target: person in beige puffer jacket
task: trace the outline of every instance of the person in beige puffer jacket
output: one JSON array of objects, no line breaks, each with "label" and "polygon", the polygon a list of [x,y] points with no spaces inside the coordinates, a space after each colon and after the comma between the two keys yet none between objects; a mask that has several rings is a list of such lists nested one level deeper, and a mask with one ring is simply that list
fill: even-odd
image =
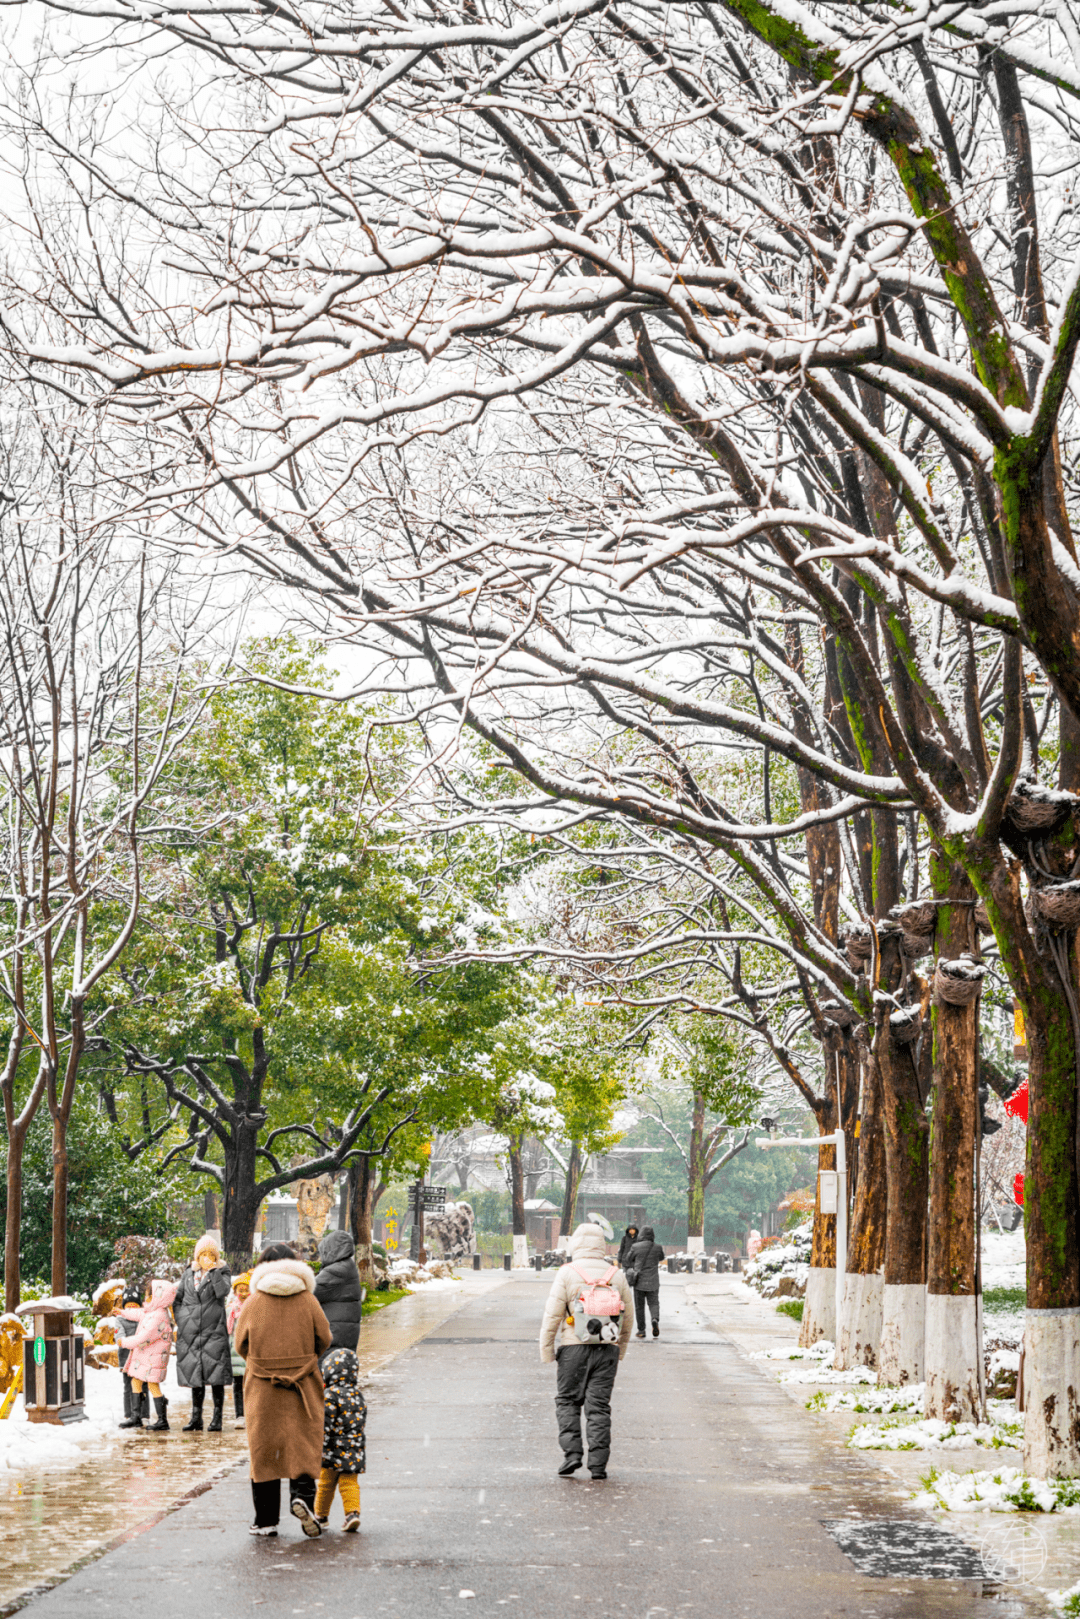
[{"label": "person in beige puffer jacket", "polygon": [[568,1478],[583,1465],[581,1415],[584,1408],[588,1446],[588,1464],[592,1479],[604,1479],[610,1450],[610,1400],[618,1364],[626,1352],[633,1325],[633,1297],[622,1270],[616,1269],[611,1282],[624,1302],[617,1344],[583,1344],[577,1339],[572,1322],[572,1304],[588,1281],[600,1280],[613,1266],[606,1252],[603,1234],[593,1223],[577,1227],[569,1242],[572,1263],[559,1268],[547,1300],[539,1338],[541,1362],[557,1362],[556,1406],[560,1444],[565,1457],[558,1474]]}]

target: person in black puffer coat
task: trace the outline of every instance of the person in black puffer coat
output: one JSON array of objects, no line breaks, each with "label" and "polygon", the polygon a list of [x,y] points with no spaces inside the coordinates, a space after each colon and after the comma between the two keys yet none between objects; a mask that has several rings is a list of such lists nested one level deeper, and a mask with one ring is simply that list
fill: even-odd
[{"label": "person in black puffer coat", "polygon": [[635,1224],[631,1224],[626,1228],[623,1238],[621,1239],[616,1262],[620,1268],[625,1269],[627,1256],[639,1237],[639,1227]]},{"label": "person in black puffer coat", "polygon": [[332,1231],[324,1237],[318,1247],[321,1266],[315,1285],[315,1298],[322,1307],[333,1333],[332,1347],[356,1351],[360,1335],[362,1290],[359,1270],[355,1261],[355,1242],[347,1231]]},{"label": "person in black puffer coat", "polygon": [[232,1365],[226,1314],[226,1300],[231,1288],[231,1272],[221,1260],[216,1240],[207,1233],[196,1244],[192,1265],[184,1271],[173,1306],[176,1329],[176,1366],[178,1383],[192,1390],[191,1418],[182,1431],[201,1431],[203,1427],[203,1404],[206,1384],[211,1384],[214,1409],[208,1432],[221,1432],[225,1387],[232,1384]]},{"label": "person in black puffer coat", "polygon": [[659,1336],[659,1290],[660,1286],[659,1267],[664,1258],[663,1247],[656,1242],[653,1228],[646,1226],[627,1256],[625,1268],[633,1277],[637,1338],[645,1338],[645,1308],[648,1303],[654,1337]]}]

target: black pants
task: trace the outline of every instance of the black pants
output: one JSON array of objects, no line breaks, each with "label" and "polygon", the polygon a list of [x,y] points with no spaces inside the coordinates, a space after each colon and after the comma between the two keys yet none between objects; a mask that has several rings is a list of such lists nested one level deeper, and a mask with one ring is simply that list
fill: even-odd
[{"label": "black pants", "polygon": [[244,1380],[242,1375],[233,1377],[234,1415],[238,1418],[244,1415],[244,1409],[243,1386]]},{"label": "black pants", "polygon": [[643,1334],[645,1330],[645,1310],[647,1301],[652,1324],[656,1327],[659,1323],[659,1288],[646,1290],[634,1288],[634,1296],[637,1331]]},{"label": "black pants", "polygon": [[[252,1479],[251,1486],[255,1515],[255,1524],[260,1527],[278,1526],[280,1516],[280,1479],[257,1482]],[[290,1498],[299,1497],[304,1500],[310,1509],[314,1511],[316,1484],[312,1475],[301,1475],[289,1480]]]},{"label": "black pants", "polygon": [[590,1472],[596,1473],[605,1471],[610,1451],[611,1429],[610,1401],[618,1364],[619,1351],[616,1345],[576,1345],[560,1347],[557,1352],[557,1381],[556,1404],[560,1445],[567,1459],[580,1461],[583,1453],[581,1415],[584,1408]]}]

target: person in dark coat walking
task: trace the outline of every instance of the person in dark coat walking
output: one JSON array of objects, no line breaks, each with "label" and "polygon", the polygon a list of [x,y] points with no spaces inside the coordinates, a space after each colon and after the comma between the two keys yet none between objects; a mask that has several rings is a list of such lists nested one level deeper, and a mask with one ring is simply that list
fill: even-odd
[{"label": "person in dark coat walking", "polygon": [[633,1287],[638,1340],[645,1338],[645,1308],[648,1303],[653,1338],[659,1336],[659,1292],[660,1286],[659,1267],[664,1258],[663,1247],[656,1242],[654,1228],[644,1227],[639,1239],[629,1251],[625,1268]]},{"label": "person in dark coat walking", "polygon": [[216,1240],[207,1233],[196,1245],[191,1266],[183,1272],[173,1309],[176,1326],[176,1368],[179,1385],[192,1388],[191,1417],[182,1432],[202,1431],[205,1386],[212,1386],[213,1415],[208,1432],[221,1432],[225,1389],[232,1381],[232,1365],[225,1303],[231,1288],[230,1269],[222,1262]]},{"label": "person in dark coat walking", "polygon": [[617,1261],[618,1266],[625,1270],[627,1256],[639,1236],[639,1229],[636,1224],[631,1224],[626,1229],[618,1250]]},{"label": "person in dark coat walking", "polygon": [[315,1282],[315,1297],[322,1307],[333,1333],[332,1347],[355,1351],[358,1345],[361,1323],[362,1286],[359,1271],[355,1261],[355,1241],[347,1231],[338,1230],[328,1233],[319,1244],[321,1267]]}]

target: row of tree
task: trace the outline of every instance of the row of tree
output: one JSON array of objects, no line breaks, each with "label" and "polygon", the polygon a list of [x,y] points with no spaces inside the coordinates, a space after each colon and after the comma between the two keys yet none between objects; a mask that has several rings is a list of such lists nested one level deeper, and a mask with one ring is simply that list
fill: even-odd
[{"label": "row of tree", "polygon": [[[895,1382],[925,1374],[931,1415],[976,1411],[981,1363],[974,1209],[979,1150],[980,998],[988,981],[1024,1014],[1028,1059],[1026,1463],[1034,1473],[1080,1473],[1080,1186],[1079,1173],[1080,569],[1072,529],[1080,241],[1068,178],[1080,129],[1080,41],[1067,6],[1036,0],[1015,11],[978,5],[586,0],[533,9],[516,1],[240,9],[176,0],[53,0],[78,19],[99,82],[139,81],[139,133],[116,100],[71,117],[36,84],[12,99],[11,138],[23,143],[25,252],[5,274],[8,367],[81,420],[108,421],[82,480],[113,528],[251,568],[315,627],[353,641],[358,685],[398,696],[425,738],[425,788],[408,813],[450,838],[495,824],[575,873],[589,904],[569,907],[530,948],[634,1012],[639,1040],[674,1007],[732,1018],[769,1050],[827,1134],[842,1126],[857,1162],[849,1299],[838,1333]],[[476,773],[448,768],[465,726],[483,744]],[[831,1225],[817,1219],[814,1270],[829,1271]],[[476,938],[439,960],[496,961]],[[176,96],[170,74],[182,58],[192,86]]]}]

